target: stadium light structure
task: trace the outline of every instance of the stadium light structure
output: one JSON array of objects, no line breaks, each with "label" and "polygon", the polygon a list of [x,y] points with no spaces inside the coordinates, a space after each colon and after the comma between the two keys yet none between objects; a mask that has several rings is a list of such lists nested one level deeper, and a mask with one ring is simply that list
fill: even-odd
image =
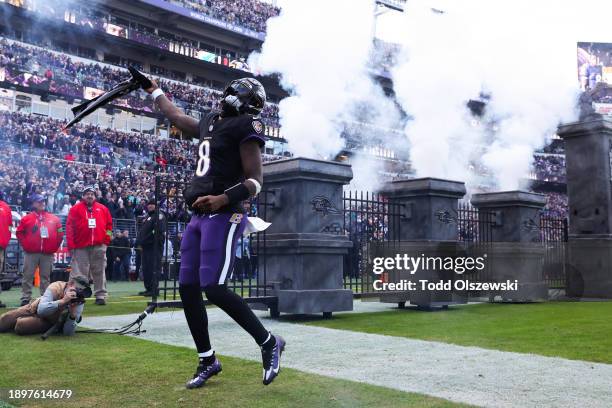
[{"label": "stadium light structure", "polygon": [[377,5],[381,5],[394,10],[402,12],[404,11],[405,3],[406,5],[406,0],[376,0]]}]

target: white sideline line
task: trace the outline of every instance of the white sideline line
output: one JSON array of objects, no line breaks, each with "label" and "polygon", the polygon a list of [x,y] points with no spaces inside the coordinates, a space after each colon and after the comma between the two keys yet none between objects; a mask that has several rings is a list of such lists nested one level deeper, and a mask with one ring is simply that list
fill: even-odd
[{"label": "white sideline line", "polygon": [[[308,326],[268,319],[265,312],[256,312],[263,318],[265,326],[287,339],[287,350],[282,365],[306,372],[377,385],[408,392],[414,392],[480,406],[495,407],[612,407],[612,365],[453,345],[444,343]],[[260,352],[250,336],[220,310],[211,308],[208,313],[212,345],[219,354],[261,362]],[[140,338],[157,342],[194,348],[182,311],[156,313],[146,318],[144,326],[147,330]],[[134,319],[134,315],[85,318],[84,325],[94,328],[117,327]],[[357,308],[381,310],[378,305],[366,305]],[[253,381],[259,381],[259,371],[253,373]],[[186,379],[192,373],[185,373]]]}]

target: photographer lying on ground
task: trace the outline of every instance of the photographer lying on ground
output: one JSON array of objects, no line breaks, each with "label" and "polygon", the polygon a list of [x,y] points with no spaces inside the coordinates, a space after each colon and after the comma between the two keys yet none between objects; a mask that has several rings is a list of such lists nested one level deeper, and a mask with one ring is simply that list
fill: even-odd
[{"label": "photographer lying on ground", "polygon": [[63,312],[67,310],[68,314],[62,327],[58,327],[56,331],[68,335],[74,335],[77,325],[80,321],[84,306],[85,298],[91,296],[91,291],[88,281],[78,276],[68,282],[58,281],[50,284],[42,296],[28,304],[16,309],[7,312],[0,317],[0,333],[14,330],[16,334],[23,335],[45,333],[59,321]]}]

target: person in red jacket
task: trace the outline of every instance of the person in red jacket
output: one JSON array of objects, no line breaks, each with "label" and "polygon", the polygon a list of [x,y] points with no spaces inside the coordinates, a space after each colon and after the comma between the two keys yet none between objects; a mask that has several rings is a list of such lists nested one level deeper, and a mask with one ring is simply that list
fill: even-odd
[{"label": "person in red jacket", "polygon": [[83,191],[82,200],[73,206],[69,211],[66,223],[66,237],[68,249],[72,252],[72,267],[71,278],[81,276],[87,279],[93,279],[96,300],[94,304],[105,305],[107,296],[105,271],[106,263],[106,250],[111,241],[112,233],[112,217],[107,207],[96,201],[96,186],[88,186]]},{"label": "person in red jacket", "polygon": [[59,218],[45,210],[45,197],[39,194],[32,196],[32,205],[34,210],[22,218],[16,230],[17,239],[25,252],[24,259],[21,300],[22,307],[31,301],[34,274],[37,267],[39,268],[40,282],[40,294],[43,295],[50,282],[50,276],[53,268],[54,254],[60,246],[64,235],[63,227]]},{"label": "person in red jacket", "polygon": [[[5,202],[0,200],[0,272],[4,273],[4,255],[6,247],[7,247],[11,237],[12,216],[12,212],[9,206]],[[0,308],[6,307],[0,300]],[[1,286],[0,291],[1,293]]]}]

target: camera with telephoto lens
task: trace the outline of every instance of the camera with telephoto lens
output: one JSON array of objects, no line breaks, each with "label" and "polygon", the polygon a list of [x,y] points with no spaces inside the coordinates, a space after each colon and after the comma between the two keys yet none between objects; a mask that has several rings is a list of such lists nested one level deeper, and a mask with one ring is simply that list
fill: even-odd
[{"label": "camera with telephoto lens", "polygon": [[90,287],[81,288],[75,287],[77,288],[74,288],[76,294],[75,298],[71,299],[71,303],[85,303],[85,299],[91,296],[92,295],[92,291]]}]

